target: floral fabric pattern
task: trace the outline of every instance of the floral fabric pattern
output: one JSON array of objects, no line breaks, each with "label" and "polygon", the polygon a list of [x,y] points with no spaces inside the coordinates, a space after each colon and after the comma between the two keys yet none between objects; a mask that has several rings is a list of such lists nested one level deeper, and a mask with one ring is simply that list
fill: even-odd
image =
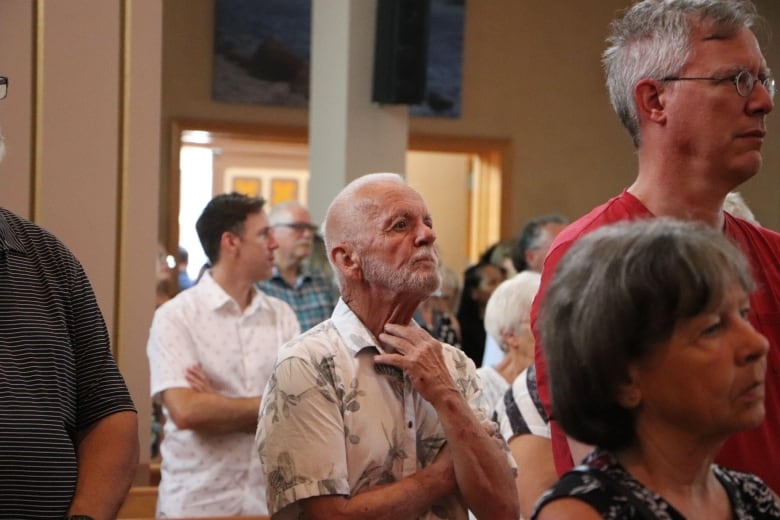
[{"label": "floral fabric pattern", "polygon": [[[549,502],[561,498],[576,498],[585,502],[598,511],[604,519],[611,520],[634,519],[685,520],[684,516],[660,496],[632,477],[619,463],[612,454],[604,450],[596,449],[585,459],[584,464],[565,474],[558,483],[540,497],[531,518],[535,519],[540,509]],[[780,510],[766,484],[758,477],[713,465],[712,470],[727,492],[735,520],[780,519]]]},{"label": "floral fabric pattern", "polygon": [[[377,341],[343,301],[339,301],[331,318],[286,344],[280,351],[274,371],[263,396],[256,444],[268,481],[267,497],[270,514],[276,519],[299,518],[301,512],[296,502],[309,497],[335,494],[351,496],[380,485],[394,482],[415,473],[432,462],[447,441],[434,408],[414,390],[408,378],[395,367],[374,365],[373,357],[382,350]],[[453,379],[480,421],[486,420],[487,415],[474,365],[460,349],[444,344],[444,356]],[[445,507],[435,507],[420,519],[455,518],[452,504]]]}]

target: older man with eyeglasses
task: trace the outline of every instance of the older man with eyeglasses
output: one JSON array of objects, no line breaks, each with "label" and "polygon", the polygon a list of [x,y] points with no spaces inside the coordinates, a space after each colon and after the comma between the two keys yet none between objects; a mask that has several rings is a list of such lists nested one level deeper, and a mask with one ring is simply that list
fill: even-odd
[{"label": "older man with eyeglasses", "polygon": [[278,246],[274,253],[274,265],[273,274],[270,279],[260,282],[259,287],[266,293],[287,302],[295,312],[303,332],[329,318],[339,298],[339,292],[334,280],[322,273],[306,265],[306,260],[312,252],[313,240],[318,228],[312,223],[309,211],[297,201],[289,201],[275,205],[269,213],[269,218]]}]

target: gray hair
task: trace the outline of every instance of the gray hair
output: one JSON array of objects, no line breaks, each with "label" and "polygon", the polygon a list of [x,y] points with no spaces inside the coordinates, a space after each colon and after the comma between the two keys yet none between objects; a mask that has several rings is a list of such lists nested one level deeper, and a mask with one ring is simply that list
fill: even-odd
[{"label": "gray hair", "polygon": [[613,21],[610,35],[607,40],[610,45],[602,56],[611,104],[623,124],[629,132],[636,147],[641,145],[639,122],[633,91],[638,82],[645,78],[658,79],[679,74],[690,57],[692,28],[701,23],[710,23],[716,34],[723,38],[731,36],[743,27],[752,29],[761,20],[754,5],[748,0],[642,0],[630,8],[622,18]]},{"label": "gray hair", "polygon": [[502,350],[506,351],[506,346],[502,339],[502,333],[517,335],[521,330],[522,326],[530,320],[530,310],[535,296],[538,291],[541,277],[540,273],[526,270],[501,283],[491,295],[486,307],[484,319],[484,326],[487,333],[495,340]]},{"label": "gray hair", "polygon": [[301,203],[296,200],[289,200],[273,206],[268,213],[269,223],[272,226],[282,223],[285,223],[290,216],[290,210],[293,208],[301,208],[306,209]]},{"label": "gray hair", "polygon": [[538,326],[548,366],[553,414],[568,435],[582,442],[611,450],[624,448],[636,441],[635,411],[623,407],[618,400],[618,389],[629,380],[629,366],[644,359],[669,340],[677,324],[720,305],[730,284],[737,283],[750,293],[754,287],[748,262],[734,243],[717,229],[699,223],[658,218],[634,222],[625,222],[601,228],[576,241],[561,262],[543,299]]}]

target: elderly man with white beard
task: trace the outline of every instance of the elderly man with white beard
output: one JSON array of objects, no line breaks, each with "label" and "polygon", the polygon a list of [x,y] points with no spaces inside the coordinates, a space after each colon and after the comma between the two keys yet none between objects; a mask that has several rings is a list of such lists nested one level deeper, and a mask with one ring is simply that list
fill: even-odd
[{"label": "elderly man with white beard", "polygon": [[436,340],[411,320],[416,307],[439,287],[438,260],[431,217],[421,196],[395,174],[371,174],[353,181],[338,194],[328,209],[325,226],[325,246],[339,281],[341,298],[331,318],[283,346],[263,397],[256,441],[269,486],[267,496],[271,518],[407,519],[466,518],[468,508],[480,518],[517,520],[519,513],[510,457],[483,422],[487,412],[473,363],[459,350]]}]

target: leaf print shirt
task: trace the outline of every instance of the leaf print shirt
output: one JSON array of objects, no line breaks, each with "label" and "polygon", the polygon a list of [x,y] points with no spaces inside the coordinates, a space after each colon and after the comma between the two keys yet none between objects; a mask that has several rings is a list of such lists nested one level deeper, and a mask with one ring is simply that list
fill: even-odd
[{"label": "leaf print shirt", "polygon": [[[299,518],[298,501],[309,497],[334,494],[352,496],[379,485],[391,483],[413,474],[432,462],[446,440],[434,408],[413,389],[409,380],[396,367],[375,367],[373,357],[382,351],[377,341],[345,303],[340,299],[331,318],[291,341],[280,350],[276,365],[263,396],[256,443],[268,482],[267,498],[270,516],[280,512],[276,519]],[[481,422],[487,415],[474,365],[461,351],[444,343],[443,353],[453,379]],[[419,518],[423,519],[454,518],[455,511],[437,507]],[[459,504],[459,509],[458,514],[466,514]]]}]

